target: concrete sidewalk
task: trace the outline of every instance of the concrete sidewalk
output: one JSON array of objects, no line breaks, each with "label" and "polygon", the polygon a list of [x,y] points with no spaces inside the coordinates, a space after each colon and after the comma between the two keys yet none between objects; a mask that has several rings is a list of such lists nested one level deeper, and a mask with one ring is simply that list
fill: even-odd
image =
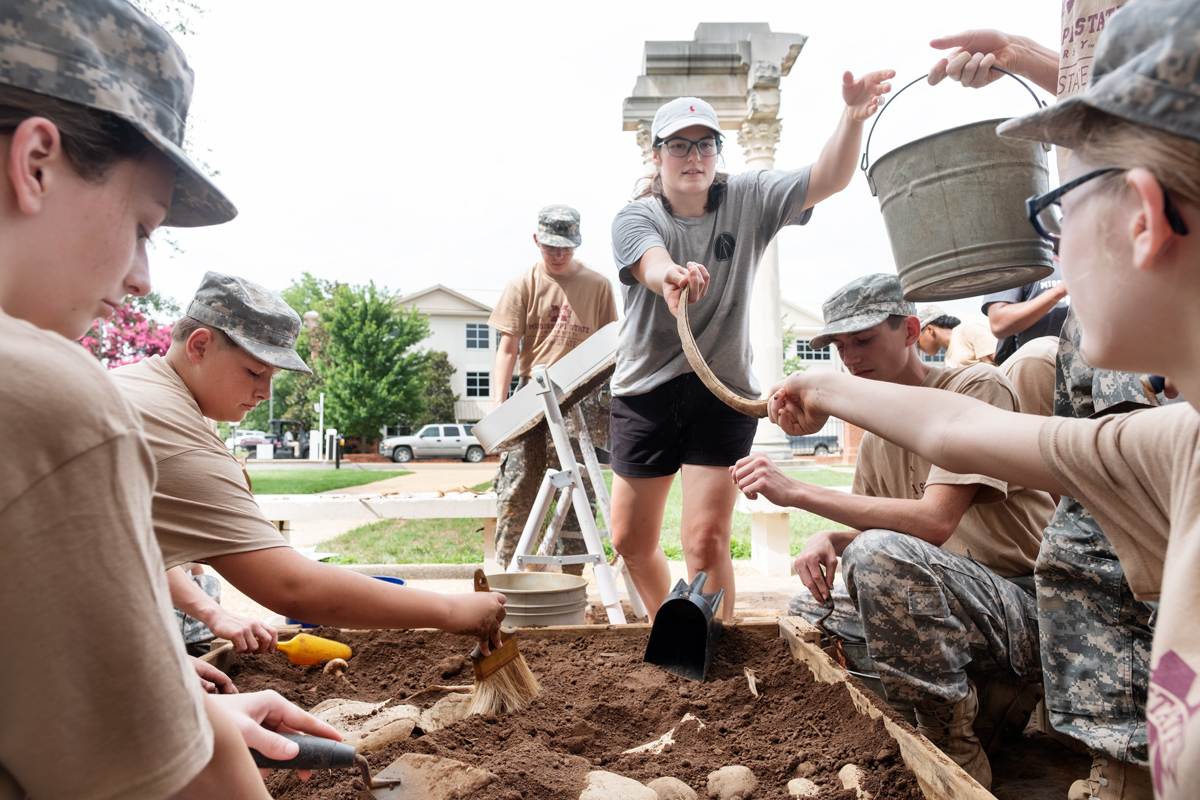
[{"label": "concrete sidewalk", "polygon": [[412,469],[413,473],[366,484],[328,491],[324,494],[377,494],[387,492],[414,493],[457,490],[463,487],[470,488],[482,483],[490,482],[496,473],[496,464],[484,463],[475,465],[465,463],[455,464],[404,465],[404,469]]}]

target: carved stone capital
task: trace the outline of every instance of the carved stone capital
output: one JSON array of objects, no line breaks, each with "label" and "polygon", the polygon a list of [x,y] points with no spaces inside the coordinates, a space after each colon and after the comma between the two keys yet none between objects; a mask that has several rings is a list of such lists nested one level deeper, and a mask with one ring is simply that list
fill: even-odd
[{"label": "carved stone capital", "polygon": [[639,120],[637,124],[636,139],[637,144],[642,150],[643,161],[647,175],[652,174],[654,170],[654,166],[652,158],[653,144],[653,138],[651,134],[651,121]]},{"label": "carved stone capital", "polygon": [[771,120],[762,122],[747,121],[742,124],[738,134],[738,142],[743,148],[747,161],[762,158],[775,159],[775,149],[780,139],[782,127],[780,120]]}]

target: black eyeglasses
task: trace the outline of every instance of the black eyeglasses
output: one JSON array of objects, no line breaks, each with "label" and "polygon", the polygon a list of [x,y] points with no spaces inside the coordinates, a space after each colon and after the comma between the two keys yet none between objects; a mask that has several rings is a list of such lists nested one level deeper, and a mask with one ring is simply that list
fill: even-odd
[{"label": "black eyeglasses", "polygon": [[675,136],[660,143],[666,146],[668,154],[678,158],[686,158],[690,153],[693,146],[702,157],[711,157],[721,153],[722,141],[719,137],[707,137],[695,141]]},{"label": "black eyeglasses", "polygon": [[[1093,179],[1110,173],[1124,171],[1120,168],[1103,168],[1086,174],[1044,194],[1031,197],[1026,200],[1026,207],[1029,221],[1041,237],[1055,243],[1060,242],[1062,233],[1061,197],[1068,192]],[[1172,231],[1181,236],[1189,234],[1189,230],[1177,208],[1173,203],[1166,188],[1160,180],[1159,184],[1164,196],[1164,214]]]}]

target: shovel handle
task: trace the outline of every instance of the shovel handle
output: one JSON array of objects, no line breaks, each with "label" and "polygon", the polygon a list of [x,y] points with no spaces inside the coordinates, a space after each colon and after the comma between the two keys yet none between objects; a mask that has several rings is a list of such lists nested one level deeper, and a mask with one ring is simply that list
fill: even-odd
[{"label": "shovel handle", "polygon": [[281,733],[277,734],[299,744],[299,751],[293,758],[284,760],[273,760],[251,747],[250,751],[257,766],[261,768],[295,769],[324,769],[356,766],[357,751],[353,746],[337,741],[316,736],[297,734]]}]

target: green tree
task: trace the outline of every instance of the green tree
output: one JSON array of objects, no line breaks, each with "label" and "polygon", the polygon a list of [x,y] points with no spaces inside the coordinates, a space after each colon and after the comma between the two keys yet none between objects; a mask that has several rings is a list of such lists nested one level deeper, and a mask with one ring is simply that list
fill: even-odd
[{"label": "green tree", "polygon": [[322,321],[330,339],[326,348],[327,361],[318,361],[317,366],[324,380],[328,408],[326,419],[347,435],[361,437],[365,442],[378,436],[381,428],[400,419],[409,420],[418,417],[424,408],[429,354],[414,349],[430,332],[427,320],[414,309],[407,314],[396,305],[396,296],[370,282],[367,286],[338,285],[333,291]]},{"label": "green tree", "polygon": [[425,403],[424,411],[410,423],[414,429],[427,424],[454,421],[454,403],[460,399],[451,389],[451,377],[457,370],[452,364],[446,351],[434,351],[429,354],[430,358],[426,373],[427,384],[424,397]]},{"label": "green tree", "polygon": [[[312,376],[291,372],[280,372],[273,383],[276,412],[279,417],[297,420],[308,430],[315,429],[319,423],[319,416],[312,406],[320,400],[320,395],[325,389],[324,373],[315,362],[327,359],[328,334],[324,327],[323,319],[319,319],[315,327],[310,330],[306,321],[302,326],[295,349],[314,372]],[[280,293],[285,302],[303,318],[307,312],[314,311],[324,315],[337,284],[314,277],[311,273],[305,272]]]},{"label": "green tree", "polygon": [[787,321],[786,313],[783,317],[783,334],[782,341],[783,363],[783,373],[785,377],[795,372],[806,369],[806,365],[802,363],[802,359],[796,352],[794,346],[796,339],[793,328]]}]

